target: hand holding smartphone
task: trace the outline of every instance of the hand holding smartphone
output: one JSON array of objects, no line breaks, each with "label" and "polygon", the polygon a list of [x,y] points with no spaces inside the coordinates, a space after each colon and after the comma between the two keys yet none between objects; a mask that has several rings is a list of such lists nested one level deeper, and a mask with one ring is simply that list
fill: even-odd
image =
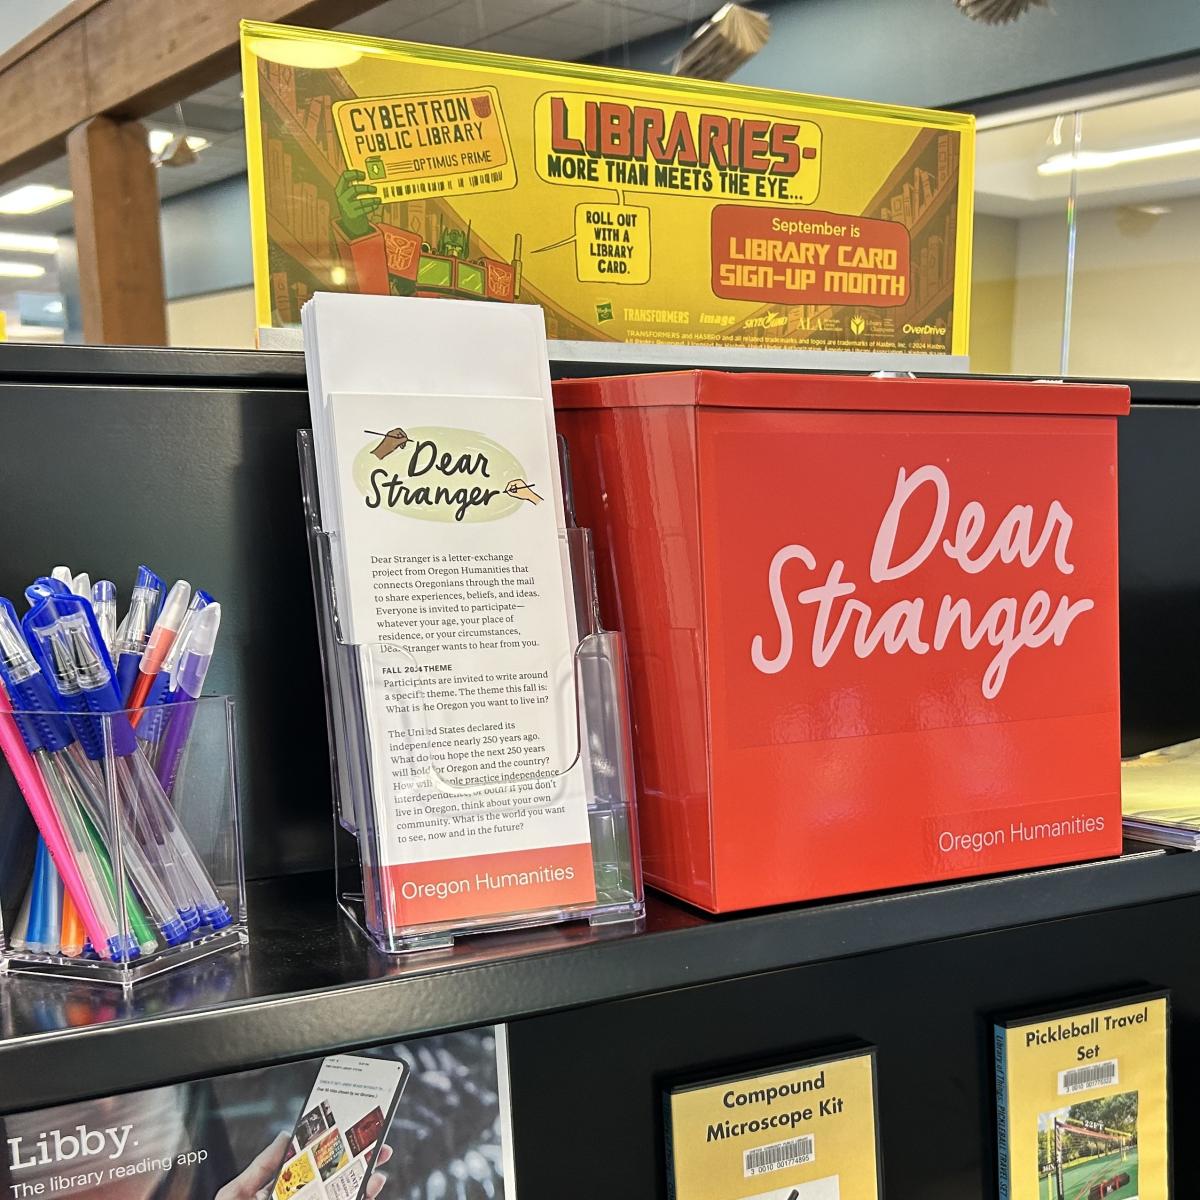
[{"label": "hand holding smartphone", "polygon": [[364,1055],[335,1055],[324,1060],[298,1120],[271,1194],[271,1200],[364,1200],[369,1178],[377,1162],[407,1079],[408,1067],[401,1061]]}]

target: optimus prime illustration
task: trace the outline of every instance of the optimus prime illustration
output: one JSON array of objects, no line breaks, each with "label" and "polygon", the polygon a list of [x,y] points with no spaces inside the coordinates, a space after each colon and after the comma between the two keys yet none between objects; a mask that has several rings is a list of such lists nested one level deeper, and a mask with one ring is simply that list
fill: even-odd
[{"label": "optimus prime illustration", "polygon": [[365,293],[514,302],[519,298],[521,285],[521,234],[516,234],[512,261],[506,262],[484,256],[470,258],[471,229],[442,228],[435,249],[414,232],[370,218],[382,204],[377,192],[362,171],[346,170],[335,187],[339,218],[334,224],[335,243],[356,292]]}]

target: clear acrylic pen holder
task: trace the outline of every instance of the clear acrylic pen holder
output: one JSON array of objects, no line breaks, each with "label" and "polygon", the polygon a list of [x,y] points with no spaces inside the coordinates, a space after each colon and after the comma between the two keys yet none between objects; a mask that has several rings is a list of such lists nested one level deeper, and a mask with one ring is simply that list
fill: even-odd
[{"label": "clear acrylic pen holder", "polygon": [[[125,986],[247,942],[245,887],[238,803],[232,699],[215,696],[126,712],[78,715],[0,712],[8,731],[0,764],[0,826],[6,831],[0,855],[0,972],[64,976]],[[58,730],[39,744],[37,730]]]},{"label": "clear acrylic pen holder", "polygon": [[[335,598],[330,535],[321,528],[311,432],[301,430],[298,443],[325,684],[334,800],[337,899],[344,912],[385,953],[445,948],[464,935],[583,920],[597,926],[638,920],[645,912],[637,829],[625,648],[620,635],[600,629],[589,531],[575,528],[564,531],[564,559],[570,561],[578,644],[556,691],[562,732],[558,761],[545,762],[519,731],[505,731],[504,709],[477,702],[463,709],[441,689],[407,685],[390,693],[395,716],[385,721],[370,716],[363,697],[380,696],[395,681],[417,678],[424,660],[399,641],[360,646],[344,641]],[[586,895],[495,908],[496,881],[554,878],[574,868],[496,865],[496,856],[478,852],[477,831],[517,827],[561,806],[587,806],[579,875],[587,878]],[[446,842],[446,855],[462,866],[456,877],[431,884],[430,864],[442,861],[438,838]],[[480,652],[478,674],[487,676],[487,651]],[[503,686],[498,682],[480,696],[498,694]],[[450,910],[444,917],[429,912],[440,907]]]}]

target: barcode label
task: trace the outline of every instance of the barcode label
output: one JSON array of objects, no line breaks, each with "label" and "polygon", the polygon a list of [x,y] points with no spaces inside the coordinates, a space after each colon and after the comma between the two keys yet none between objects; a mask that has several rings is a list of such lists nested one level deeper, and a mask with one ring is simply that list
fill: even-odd
[{"label": "barcode label", "polygon": [[1114,1059],[1081,1067],[1065,1070],[1058,1073],[1058,1095],[1067,1095],[1102,1087],[1118,1084],[1118,1060]]},{"label": "barcode label", "polygon": [[411,195],[440,194],[448,191],[449,185],[445,180],[434,180],[419,182],[393,185],[390,194],[396,199]]},{"label": "barcode label", "polygon": [[744,1177],[748,1178],[785,1168],[807,1164],[815,1160],[814,1138],[811,1134],[744,1151]]},{"label": "barcode label", "polygon": [[474,174],[470,176],[469,181],[471,187],[476,187],[495,182],[501,179],[503,174],[502,170],[495,170],[480,174]]}]

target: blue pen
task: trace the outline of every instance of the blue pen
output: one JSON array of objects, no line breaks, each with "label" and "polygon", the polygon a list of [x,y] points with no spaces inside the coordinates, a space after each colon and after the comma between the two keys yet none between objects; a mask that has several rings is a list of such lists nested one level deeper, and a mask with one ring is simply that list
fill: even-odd
[{"label": "blue pen", "polygon": [[70,595],[70,588],[59,580],[48,576],[43,576],[38,578],[25,589],[26,600],[31,607],[46,597],[54,595]]},{"label": "blue pen", "polygon": [[[133,823],[132,836],[124,839],[123,848],[132,878],[165,942],[173,946],[187,939],[189,930],[199,926],[201,918],[186,889],[186,878],[175,867],[173,845],[164,857],[159,846],[147,845],[147,837],[139,842],[137,834],[154,829],[147,805],[130,774],[129,761],[141,758],[134,735],[123,712],[109,660],[89,603],[78,596],[54,596],[43,601],[25,616],[23,624],[30,646],[52,683],[59,708],[67,714],[80,745],[93,766],[90,793],[103,796],[103,787],[94,765],[105,758],[106,743],[111,747],[122,814]],[[92,814],[103,830],[110,824],[102,805]]]},{"label": "blue pen", "polygon": [[37,846],[33,873],[30,889],[31,895],[29,920],[25,941],[26,949],[35,953],[42,953],[45,949],[45,939],[47,931],[48,903],[47,895],[50,885],[48,869],[50,862],[49,855],[44,842],[39,835]]},{"label": "blue pen", "polygon": [[155,573],[143,565],[139,566],[136,580],[131,595],[129,610],[117,629],[113,649],[116,660],[116,685],[123,708],[135,686],[141,658],[165,594],[165,584]]},{"label": "blue pen", "polygon": [[[45,639],[47,629],[58,631],[49,644],[55,646],[65,633],[74,654],[76,677],[91,712],[105,720],[118,784],[126,811],[132,815],[159,877],[174,899],[179,915],[190,931],[202,922],[217,930],[231,924],[232,918],[185,832],[179,825],[173,809],[140,746],[116,690],[110,666],[89,602],[73,596],[48,599],[26,615],[24,623],[28,637]],[[90,756],[95,757],[84,737],[79,738]]]}]

